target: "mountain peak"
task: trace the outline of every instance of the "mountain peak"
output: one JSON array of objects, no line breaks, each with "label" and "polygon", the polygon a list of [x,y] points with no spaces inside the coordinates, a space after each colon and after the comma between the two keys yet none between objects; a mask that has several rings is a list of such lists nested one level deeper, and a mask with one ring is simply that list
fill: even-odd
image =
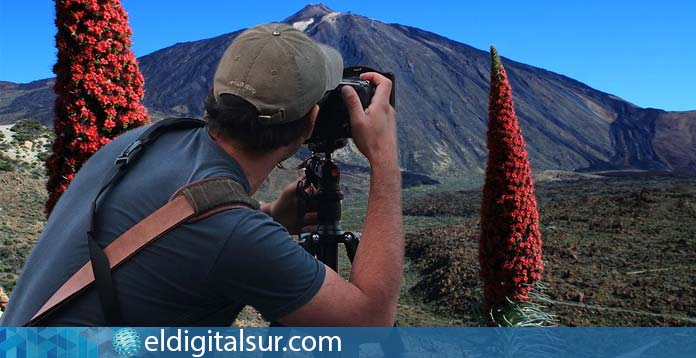
[{"label": "mountain peak", "polygon": [[299,11],[282,21],[289,24],[290,24],[299,29],[304,31],[309,26],[320,22],[325,16],[336,12],[322,3],[316,4],[309,4]]},{"label": "mountain peak", "polygon": [[327,14],[331,13],[336,11],[331,9],[323,3],[316,4],[309,4],[299,11],[290,17],[294,17],[300,15],[305,18],[314,17],[321,17]]}]

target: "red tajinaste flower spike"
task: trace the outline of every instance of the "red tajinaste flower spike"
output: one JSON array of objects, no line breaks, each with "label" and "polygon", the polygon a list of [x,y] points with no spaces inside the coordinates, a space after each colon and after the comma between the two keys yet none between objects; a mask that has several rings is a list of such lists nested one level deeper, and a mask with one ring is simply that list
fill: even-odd
[{"label": "red tajinaste flower spike", "polygon": [[528,294],[535,282],[541,278],[543,270],[542,251],[542,241],[538,226],[539,219],[530,166],[524,141],[514,109],[511,89],[506,73],[495,48],[491,45],[492,66],[487,139],[488,156],[481,211],[481,234],[479,246],[480,275],[484,284],[484,305],[486,310],[506,304],[508,298],[512,300],[525,301],[529,299]]},{"label": "red tajinaste flower spike", "polygon": [[150,122],[145,109],[140,102],[143,96],[143,78],[139,70],[136,58],[130,49],[130,29],[127,16],[119,0],[56,0],[56,45],[58,49],[58,58],[53,70],[56,75],[54,89],[56,93],[54,127],[56,138],[53,144],[53,154],[47,161],[49,199],[46,204],[46,213],[50,212],[76,173],[87,159],[102,146],[124,132]]}]

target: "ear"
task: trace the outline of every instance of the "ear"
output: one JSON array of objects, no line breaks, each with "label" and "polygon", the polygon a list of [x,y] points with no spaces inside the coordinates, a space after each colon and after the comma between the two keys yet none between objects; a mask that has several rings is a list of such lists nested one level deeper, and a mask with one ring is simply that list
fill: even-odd
[{"label": "ear", "polygon": [[303,143],[311,137],[319,111],[319,107],[316,103],[310,111],[309,120],[310,120],[310,124],[303,132],[301,136],[301,143]]}]

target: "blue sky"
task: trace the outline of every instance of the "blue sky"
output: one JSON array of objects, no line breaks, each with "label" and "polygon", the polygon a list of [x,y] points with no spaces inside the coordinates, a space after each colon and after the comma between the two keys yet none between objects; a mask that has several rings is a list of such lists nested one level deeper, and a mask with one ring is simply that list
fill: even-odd
[{"label": "blue sky", "polygon": [[[398,23],[418,27],[482,49],[494,43],[502,56],[569,76],[600,90],[617,95],[640,106],[674,110],[696,110],[696,1],[685,0],[585,1],[536,0],[518,1],[428,1],[325,0],[325,4],[336,11],[356,13],[388,23]],[[301,9],[308,2],[295,0],[275,1],[170,0],[166,1],[140,0],[122,0],[133,29],[133,49],[138,57],[179,42],[200,40],[265,22],[279,21]],[[55,61],[54,34],[54,2],[49,0],[0,0],[0,80],[24,83],[53,76],[51,69]]]}]

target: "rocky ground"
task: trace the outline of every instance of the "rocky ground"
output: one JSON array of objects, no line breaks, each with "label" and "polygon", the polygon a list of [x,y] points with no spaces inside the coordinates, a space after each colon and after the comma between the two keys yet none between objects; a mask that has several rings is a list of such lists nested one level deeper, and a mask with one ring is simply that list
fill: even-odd
[{"label": "rocky ground", "polygon": [[0,172],[0,286],[9,292],[14,287],[18,273],[45,224],[44,205],[46,198],[45,183],[44,179],[36,179],[25,173],[5,172]]},{"label": "rocky ground", "polygon": [[0,126],[0,287],[9,292],[14,287],[19,270],[44,226],[45,218],[43,209],[46,198],[43,161],[47,158],[48,148],[47,143],[51,143],[51,132],[34,120],[25,120],[12,125],[6,125]]},{"label": "rocky ground", "polygon": [[[537,184],[537,196],[539,200],[546,269],[544,280],[548,287],[544,292],[551,299],[545,303],[561,324],[569,326],[673,326],[696,324],[696,231],[696,179],[661,177],[620,177],[544,182]],[[461,317],[477,317],[481,293],[477,271],[478,209],[480,202],[480,190],[432,194],[407,199],[404,211],[407,216],[443,216],[453,218],[449,223],[415,231],[407,236],[408,255],[418,267],[422,275],[414,290],[441,312],[449,312]]]}]

